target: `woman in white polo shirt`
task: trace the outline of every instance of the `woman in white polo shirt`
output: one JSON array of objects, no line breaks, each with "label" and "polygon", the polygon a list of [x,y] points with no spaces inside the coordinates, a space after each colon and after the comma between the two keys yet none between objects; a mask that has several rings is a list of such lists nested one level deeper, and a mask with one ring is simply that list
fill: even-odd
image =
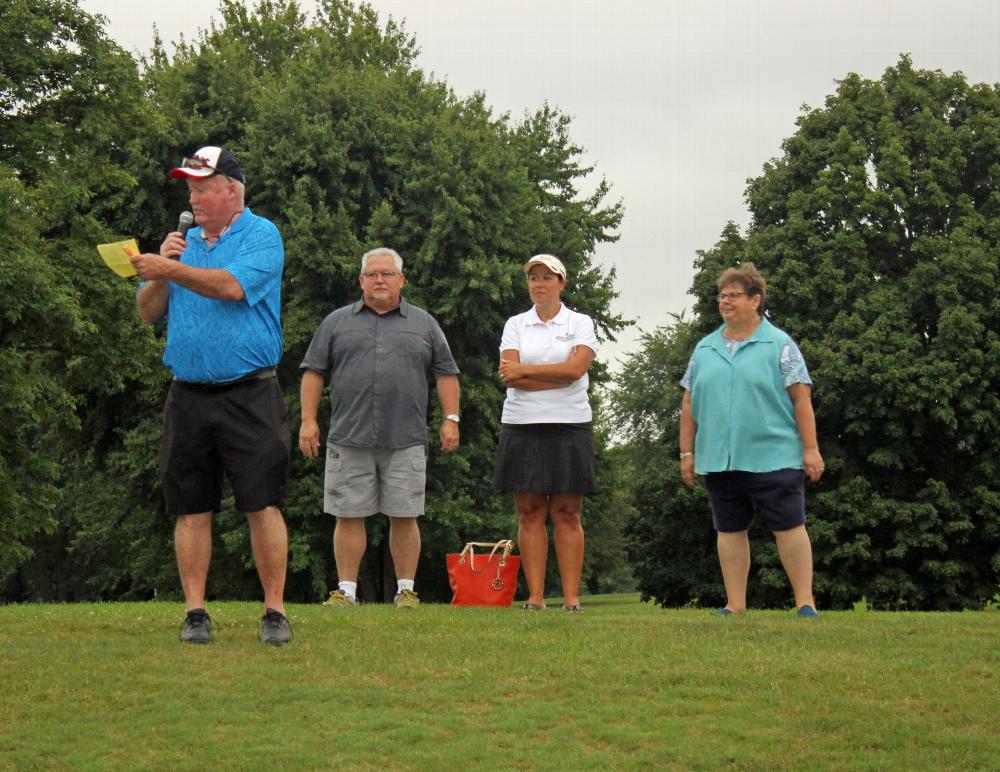
[{"label": "woman in white polo shirt", "polygon": [[587,373],[598,349],[592,318],[568,309],[559,299],[568,279],[564,264],[552,255],[543,254],[532,257],[524,266],[533,308],[506,321],[501,342],[499,374],[507,388],[495,468],[495,484],[499,491],[513,494],[519,518],[518,542],[529,595],[523,609],[544,610],[544,585],[548,547],[546,520],[551,515],[566,611],[581,611],[579,589],[584,553],[584,534],[581,523],[583,495],[595,492],[594,451]]}]

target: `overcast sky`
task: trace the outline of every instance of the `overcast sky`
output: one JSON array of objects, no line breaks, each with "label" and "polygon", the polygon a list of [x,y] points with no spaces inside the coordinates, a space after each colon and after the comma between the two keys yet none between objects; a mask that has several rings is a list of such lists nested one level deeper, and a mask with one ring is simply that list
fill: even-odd
[{"label": "overcast sky", "polygon": [[[827,0],[729,0],[370,0],[378,15],[403,20],[421,50],[417,65],[448,83],[460,97],[482,90],[497,113],[510,112],[516,119],[548,102],[573,117],[572,137],[587,150],[586,160],[613,185],[612,200],[622,199],[626,209],[618,243],[599,246],[596,261],[617,268],[618,310],[649,332],[689,305],[695,250],[712,248],[729,219],[745,227],[749,218],[743,198],[747,178],[760,174],[764,163],[779,154],[782,140],[792,134],[802,105],[821,106],[839,79],[851,71],[875,80],[905,52],[911,55],[916,68],[963,72],[971,82],[1000,83],[1000,3],[995,0]],[[82,8],[107,16],[109,35],[130,52],[149,53],[154,21],[166,43],[208,26],[214,0],[81,0]],[[602,349],[602,358],[613,364],[637,346],[638,330],[634,328]],[[309,13],[317,3],[301,0],[300,6]]]}]

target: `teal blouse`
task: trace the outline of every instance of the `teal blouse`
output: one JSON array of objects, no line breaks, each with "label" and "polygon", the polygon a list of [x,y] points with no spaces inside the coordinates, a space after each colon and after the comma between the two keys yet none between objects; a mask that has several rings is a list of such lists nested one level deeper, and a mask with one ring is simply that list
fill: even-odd
[{"label": "teal blouse", "polygon": [[[767,472],[790,468],[802,468],[802,443],[795,420],[793,403],[787,392],[786,378],[782,371],[782,360],[795,345],[789,335],[763,318],[756,331],[744,344],[731,353],[720,328],[700,341],[696,347],[690,363],[691,410],[697,426],[695,442],[695,470],[698,475],[726,471]],[[804,365],[795,382],[811,383]]]}]

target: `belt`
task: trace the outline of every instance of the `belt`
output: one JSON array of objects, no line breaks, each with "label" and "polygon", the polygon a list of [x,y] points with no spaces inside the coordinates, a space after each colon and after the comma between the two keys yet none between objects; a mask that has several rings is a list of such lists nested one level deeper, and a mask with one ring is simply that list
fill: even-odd
[{"label": "belt", "polygon": [[185,387],[202,390],[211,391],[220,391],[238,385],[261,380],[276,378],[276,367],[271,366],[259,369],[251,372],[237,379],[224,382],[191,382],[174,379],[177,383]]}]

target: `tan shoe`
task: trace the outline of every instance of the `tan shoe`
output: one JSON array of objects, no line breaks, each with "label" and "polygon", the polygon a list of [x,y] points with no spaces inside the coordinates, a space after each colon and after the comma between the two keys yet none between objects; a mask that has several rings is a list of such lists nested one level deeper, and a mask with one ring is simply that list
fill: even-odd
[{"label": "tan shoe", "polygon": [[329,598],[321,605],[336,606],[340,607],[357,605],[356,599],[347,595],[338,589],[330,593]]},{"label": "tan shoe", "polygon": [[417,593],[412,590],[404,589],[394,597],[394,605],[398,608],[404,608],[409,609],[416,608],[421,604]]}]

